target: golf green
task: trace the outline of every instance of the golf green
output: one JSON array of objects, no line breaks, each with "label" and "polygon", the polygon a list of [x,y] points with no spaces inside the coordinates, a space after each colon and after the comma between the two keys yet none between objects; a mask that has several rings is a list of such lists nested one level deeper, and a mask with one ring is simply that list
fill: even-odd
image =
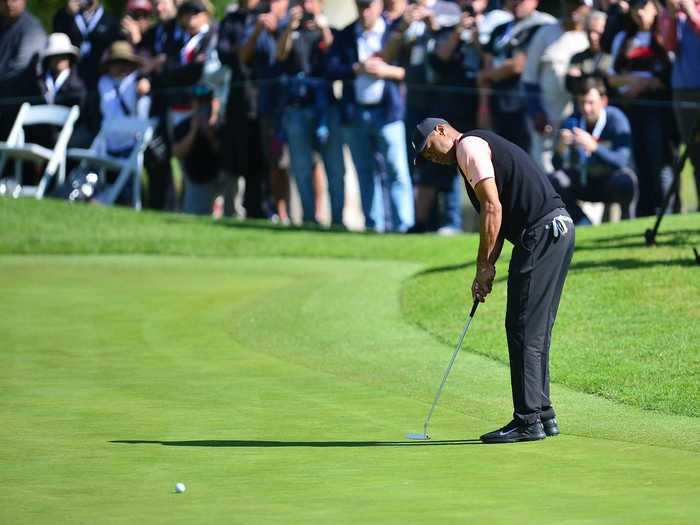
[{"label": "golf green", "polygon": [[[417,263],[293,258],[217,258],[148,256],[10,256],[0,256],[0,331],[3,343],[0,355],[0,484],[0,523],[387,523],[688,524],[700,522],[700,419],[642,411],[556,385],[552,389],[564,435],[537,443],[485,446],[472,440],[506,421],[511,410],[507,367],[477,353],[490,319],[503,313],[485,304],[476,316],[431,424],[431,442],[406,442],[405,432],[419,432],[453,348],[404,320],[400,303],[404,282],[424,267]],[[184,495],[173,492],[177,481],[188,485]],[[454,326],[455,341],[463,325]]]}]

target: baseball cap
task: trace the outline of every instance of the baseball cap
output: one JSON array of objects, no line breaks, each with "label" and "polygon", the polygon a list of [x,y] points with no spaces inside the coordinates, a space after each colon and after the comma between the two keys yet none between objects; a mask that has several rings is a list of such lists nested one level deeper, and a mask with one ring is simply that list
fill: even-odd
[{"label": "baseball cap", "polygon": [[423,120],[418,124],[416,126],[412,135],[412,146],[415,151],[416,157],[415,155],[414,165],[422,162],[423,158],[421,154],[426,146],[428,136],[431,134],[438,125],[450,125],[445,119],[432,117]]},{"label": "baseball cap", "polygon": [[213,6],[209,0],[186,0],[178,7],[178,16],[188,13],[196,14],[197,13],[206,12],[213,16],[214,12]]}]

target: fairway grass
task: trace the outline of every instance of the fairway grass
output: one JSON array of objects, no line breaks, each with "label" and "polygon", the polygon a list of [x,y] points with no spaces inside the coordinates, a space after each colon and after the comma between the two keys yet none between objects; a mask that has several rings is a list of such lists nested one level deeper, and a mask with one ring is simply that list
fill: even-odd
[{"label": "fairway grass", "polygon": [[[507,367],[478,354],[488,326],[485,315],[477,315],[432,423],[430,443],[405,442],[404,433],[419,430],[452,348],[403,320],[399,298],[404,282],[422,267],[414,263],[275,258],[190,258],[139,256],[7,256],[0,258],[4,350],[0,356],[2,427],[0,431],[0,522],[7,523],[496,523],[538,523],[691,524],[700,521],[697,488],[700,484],[700,421],[696,418],[648,413],[555,385],[553,391],[564,435],[537,443],[488,447],[470,441],[506,419],[509,412]],[[187,493],[175,495],[175,482],[186,483]],[[523,501],[536,502],[524,511]]]}]

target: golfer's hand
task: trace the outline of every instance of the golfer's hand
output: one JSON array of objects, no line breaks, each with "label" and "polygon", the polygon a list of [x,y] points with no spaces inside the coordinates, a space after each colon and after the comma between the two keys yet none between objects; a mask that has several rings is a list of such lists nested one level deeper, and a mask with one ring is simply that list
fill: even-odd
[{"label": "golfer's hand", "polygon": [[495,276],[495,266],[490,264],[481,264],[477,266],[477,273],[472,285],[472,297],[474,301],[484,302],[489,293],[491,292],[493,283]]}]

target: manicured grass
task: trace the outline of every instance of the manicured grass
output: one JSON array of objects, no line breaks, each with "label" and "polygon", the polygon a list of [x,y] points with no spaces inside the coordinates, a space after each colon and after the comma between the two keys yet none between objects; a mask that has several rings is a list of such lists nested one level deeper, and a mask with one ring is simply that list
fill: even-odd
[{"label": "manicured grass", "polygon": [[[578,230],[577,247],[555,334],[555,350],[552,355],[554,379],[573,388],[648,409],[677,414],[700,416],[700,307],[700,267],[694,265],[691,246],[700,247],[700,213],[664,218],[656,247],[646,248],[642,231],[653,224],[653,218]],[[474,234],[457,237],[374,235],[278,228],[262,222],[220,222],[168,214],[136,213],[126,210],[73,206],[58,202],[0,201],[0,223],[8,227],[0,238],[0,253],[93,254],[117,253],[178,254],[186,255],[324,257],[422,262],[424,273],[406,283],[403,293],[403,306],[406,318],[451,345],[462,320],[470,282],[478,239]],[[483,314],[489,328],[479,352],[504,362],[508,361],[502,322],[504,316],[505,282],[509,253],[506,249],[498,268],[499,283]]]},{"label": "manicured grass", "polygon": [[[649,220],[578,231],[578,247],[560,311],[553,353],[553,394],[564,434],[558,438],[515,446],[485,446],[468,442],[506,421],[511,409],[502,325],[507,259],[502,260],[494,296],[480,308],[432,422],[430,443],[405,442],[404,433],[419,431],[463,323],[477,238],[471,234],[455,238],[383,236],[270,228],[264,224],[212,223],[208,220],[43,202],[0,200],[0,298],[0,409],[4,417],[0,432],[0,523],[160,523],[573,523],[688,524],[700,522],[700,420],[698,416],[698,271],[690,262],[690,246],[700,243],[700,215],[665,218],[657,248],[645,249],[641,235]],[[174,495],[175,482],[187,483],[187,493]]]},{"label": "manicured grass", "polygon": [[[3,494],[0,521],[7,523],[163,523],[512,523],[515,515],[519,523],[697,523],[700,510],[695,494],[700,478],[699,419],[660,415],[649,421],[645,413],[555,385],[564,435],[541,443],[512,446],[483,446],[467,441],[500,423],[508,415],[507,369],[494,361],[474,354],[486,329],[485,316],[478,317],[433,421],[431,443],[404,442],[403,433],[419,430],[451,348],[404,322],[397,298],[403,281],[420,267],[411,263],[270,258],[221,258],[10,256],[0,258],[3,274],[1,316],[6,351],[0,354],[0,403],[4,413],[0,439]],[[175,496],[174,483],[185,482],[188,492]],[[523,501],[537,501],[523,510]]]}]

